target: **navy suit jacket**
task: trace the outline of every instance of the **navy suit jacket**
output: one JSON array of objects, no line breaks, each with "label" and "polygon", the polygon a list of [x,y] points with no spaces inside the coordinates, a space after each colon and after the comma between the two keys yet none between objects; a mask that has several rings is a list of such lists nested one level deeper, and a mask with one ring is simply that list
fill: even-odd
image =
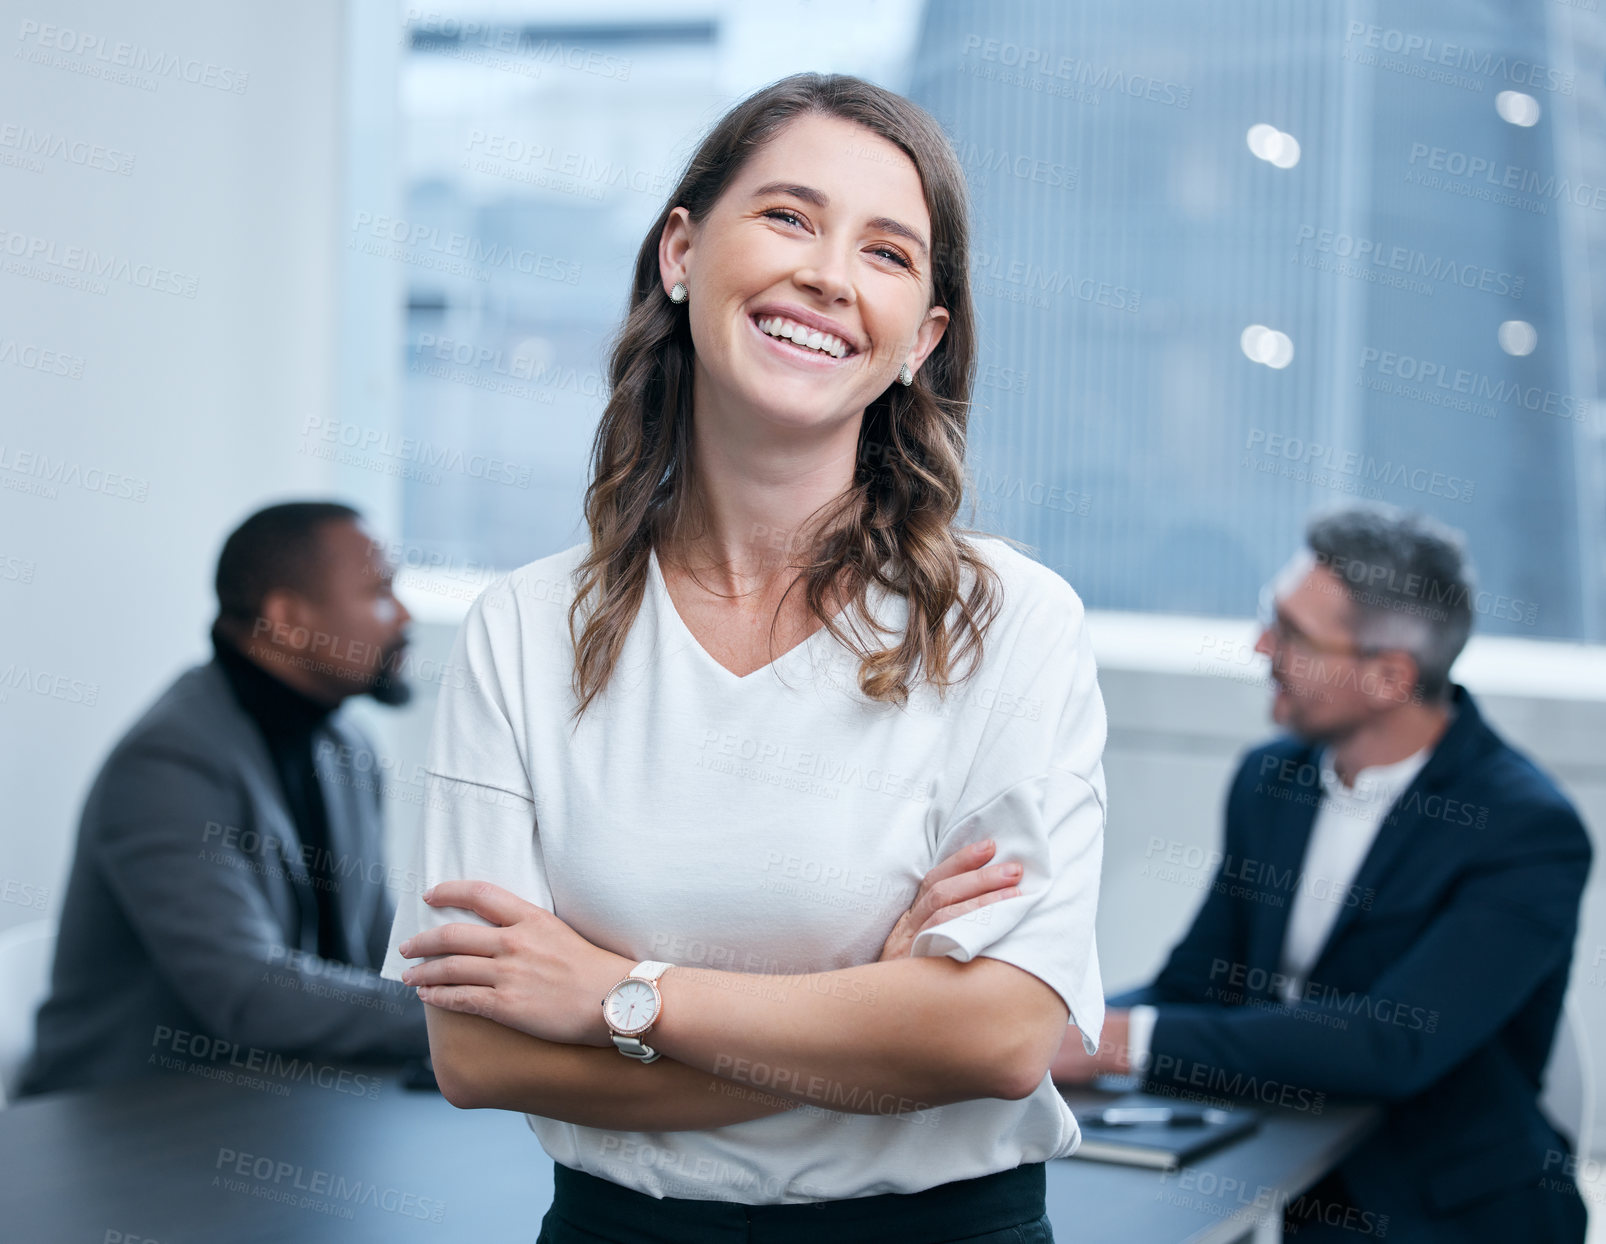
[{"label": "navy suit jacket", "polygon": [[1286,737],[1248,752],[1230,787],[1223,855],[1204,905],[1152,985],[1111,1001],[1157,1005],[1146,1086],[1152,1091],[1256,1099],[1315,1110],[1331,1098],[1373,1099],[1387,1104],[1384,1124],[1337,1171],[1355,1206],[1389,1218],[1389,1236],[1412,1241],[1582,1242],[1586,1213],[1563,1168],[1570,1149],[1536,1105],[1567,984],[1581,897],[1593,850],[1574,807],[1543,772],[1490,729],[1463,687],[1454,686],[1455,717],[1421,771],[1388,811],[1352,886],[1327,896],[1341,907],[1299,1002],[1282,1005],[1276,976],[1292,900],[1300,887],[1331,888],[1325,879],[1300,874],[1321,791],[1316,746]]}]

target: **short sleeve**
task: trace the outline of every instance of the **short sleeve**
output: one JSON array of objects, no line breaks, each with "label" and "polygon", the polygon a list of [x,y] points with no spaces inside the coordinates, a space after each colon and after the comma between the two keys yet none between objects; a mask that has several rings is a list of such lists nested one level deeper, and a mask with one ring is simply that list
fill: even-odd
[{"label": "short sleeve", "polygon": [[948,955],[964,963],[979,955],[1011,963],[1043,980],[1063,999],[1089,1053],[1096,1052],[1105,1012],[1095,933],[1107,793],[1101,761],[1108,728],[1082,602],[1061,579],[1057,589],[1033,605],[999,674],[968,691],[961,710],[988,714],[977,750],[950,817],[937,829],[936,859],[991,836],[998,843],[993,859],[1021,863],[1020,893],[925,930],[914,939],[911,956]]},{"label": "short sleeve", "polygon": [[399,897],[381,976],[398,981],[409,962],[396,948],[414,934],[449,923],[490,923],[474,912],[425,904],[422,892],[441,881],[488,880],[550,911],[553,905],[537,828],[536,804],[520,742],[523,698],[517,613],[514,596],[503,579],[485,590],[471,606],[455,638],[452,654],[443,672],[427,757],[423,810],[411,874],[416,883]]}]

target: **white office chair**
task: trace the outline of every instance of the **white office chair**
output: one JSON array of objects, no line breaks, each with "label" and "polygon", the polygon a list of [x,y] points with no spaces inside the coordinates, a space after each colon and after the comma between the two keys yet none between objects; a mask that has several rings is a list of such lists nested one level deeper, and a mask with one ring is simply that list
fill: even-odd
[{"label": "white office chair", "polygon": [[1592,1153],[1595,1082],[1587,1034],[1577,1007],[1570,994],[1565,1000],[1552,1051],[1546,1068],[1544,1089],[1539,1103],[1552,1123],[1572,1140],[1574,1152],[1582,1158]]},{"label": "white office chair", "polygon": [[34,1042],[35,1013],[47,995],[57,933],[55,921],[46,920],[30,923],[0,932],[0,1108],[9,1103]]}]

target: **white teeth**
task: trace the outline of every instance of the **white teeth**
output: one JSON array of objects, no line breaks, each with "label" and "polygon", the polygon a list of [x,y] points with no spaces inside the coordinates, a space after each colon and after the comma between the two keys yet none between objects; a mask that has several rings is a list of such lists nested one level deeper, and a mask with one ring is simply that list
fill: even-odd
[{"label": "white teeth", "polygon": [[769,335],[793,341],[797,345],[825,353],[839,359],[848,354],[846,343],[836,336],[798,324],[783,317],[763,317],[756,322],[762,331]]}]

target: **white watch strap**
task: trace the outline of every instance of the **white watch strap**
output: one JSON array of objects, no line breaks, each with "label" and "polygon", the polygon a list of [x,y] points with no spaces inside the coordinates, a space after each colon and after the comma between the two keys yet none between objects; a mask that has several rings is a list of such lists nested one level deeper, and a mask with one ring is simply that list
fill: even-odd
[{"label": "white watch strap", "polygon": [[659,1053],[643,1043],[636,1037],[626,1037],[615,1034],[611,1039],[622,1054],[639,1060],[644,1064],[654,1061],[660,1057]]},{"label": "white watch strap", "polygon": [[[649,1063],[659,1058],[659,1053],[648,1046],[638,1037],[627,1037],[615,1033],[611,1038],[621,1053],[645,1063]],[[627,975],[626,979],[635,978],[655,982],[673,965],[664,961],[644,960],[637,963]]]}]

